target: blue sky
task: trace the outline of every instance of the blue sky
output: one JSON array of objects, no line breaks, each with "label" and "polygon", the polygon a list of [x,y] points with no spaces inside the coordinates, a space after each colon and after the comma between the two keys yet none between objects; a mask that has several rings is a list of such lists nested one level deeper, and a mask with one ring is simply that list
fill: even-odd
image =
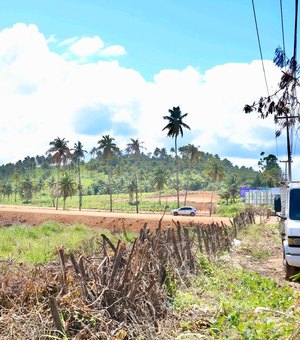
[{"label": "blue sky", "polygon": [[[132,0],[54,0],[50,1],[26,0],[10,0],[2,4],[1,28],[9,27],[18,22],[32,23],[37,25],[42,33],[48,36],[54,35],[60,40],[64,40],[74,36],[89,36],[100,35],[102,39],[112,44],[117,43],[126,47],[127,54],[120,60],[123,66],[135,68],[147,79],[152,79],[153,75],[163,69],[181,69],[189,65],[197,67],[201,70],[206,70],[216,65],[232,62],[249,62],[259,58],[259,54],[251,1],[227,0],[204,1],[200,0],[154,0],[150,1]],[[268,59],[272,59],[276,47],[282,43],[279,1],[262,0],[256,1],[256,10],[264,57]],[[294,1],[283,1],[286,40],[287,46],[291,52],[293,29]]]},{"label": "blue sky", "polygon": [[[70,140],[70,147],[79,140],[89,149],[96,145],[102,134],[111,134],[122,148],[132,138],[140,138],[150,152],[155,146],[171,148],[173,142],[161,131],[165,123],[161,116],[168,114],[168,109],[180,105],[182,111],[189,113],[186,122],[192,128],[178,144],[193,143],[206,152],[216,153],[238,165],[256,166],[260,152],[273,153],[280,158],[284,150],[284,140],[278,140],[279,151],[277,151],[272,120],[260,121],[255,114],[247,116],[242,112],[243,104],[254,101],[266,92],[261,65],[251,1],[154,0],[150,1],[126,0],[54,0],[50,1],[10,0],[1,4],[0,37],[0,110],[7,113],[0,129],[0,141],[11,146],[0,154],[0,163],[14,162],[28,155],[44,154],[49,145],[49,141],[59,136]],[[276,47],[282,44],[279,1],[255,0],[261,42],[270,90],[275,89],[281,73],[271,62]],[[292,54],[294,10],[293,1],[283,1],[285,38],[288,56]]]}]

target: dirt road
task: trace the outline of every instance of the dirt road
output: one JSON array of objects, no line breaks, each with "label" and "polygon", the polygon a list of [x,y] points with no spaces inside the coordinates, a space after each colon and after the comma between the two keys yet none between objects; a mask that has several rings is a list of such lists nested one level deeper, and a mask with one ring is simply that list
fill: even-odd
[{"label": "dirt road", "polygon": [[[0,205],[0,226],[7,226],[19,223],[26,223],[32,225],[37,225],[50,220],[54,220],[64,224],[73,224],[77,223],[84,224],[91,227],[98,228],[103,228],[111,230],[122,229],[123,224],[127,231],[137,231],[141,229],[146,222],[148,226],[151,230],[156,229],[159,221],[162,217],[162,213],[151,213],[147,214],[143,213],[125,213],[107,212],[92,210],[84,210],[80,211],[76,210],[56,210],[53,208],[27,207],[21,206],[12,206]],[[173,221],[179,221],[183,226],[187,225],[191,222],[203,224],[208,224],[214,222],[223,223],[229,225],[230,223],[228,218],[222,217],[194,216],[196,217],[176,216],[177,217],[167,214],[163,218],[162,223],[162,227],[166,227],[173,224]]]}]

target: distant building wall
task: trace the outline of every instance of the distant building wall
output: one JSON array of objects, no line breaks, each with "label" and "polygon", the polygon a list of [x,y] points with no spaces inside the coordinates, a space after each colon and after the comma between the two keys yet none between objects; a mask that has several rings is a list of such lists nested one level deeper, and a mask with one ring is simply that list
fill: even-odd
[{"label": "distant building wall", "polygon": [[274,199],[276,195],[280,195],[280,188],[257,188],[247,187],[243,187],[241,188],[240,189],[240,197],[245,199],[245,203],[247,204],[262,205],[273,205],[274,203]]}]

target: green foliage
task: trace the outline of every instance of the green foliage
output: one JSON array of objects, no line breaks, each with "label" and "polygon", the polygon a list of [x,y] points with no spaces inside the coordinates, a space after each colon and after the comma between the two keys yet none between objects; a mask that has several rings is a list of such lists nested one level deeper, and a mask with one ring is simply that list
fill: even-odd
[{"label": "green foliage", "polygon": [[263,277],[257,273],[243,269],[235,264],[241,256],[251,255],[251,269],[255,261],[263,273],[263,267],[265,263],[264,259],[269,258],[275,251],[276,255],[281,248],[278,225],[266,224],[256,224],[244,229],[238,233],[238,238],[243,241],[238,253],[228,254],[221,259],[213,260],[202,255],[199,257],[200,269],[196,278],[189,286],[178,287],[173,302],[174,309],[180,315],[182,320],[180,324],[182,331],[197,334],[202,334],[197,327],[197,318],[189,318],[184,315],[198,315],[205,310],[205,319],[209,328],[206,338],[231,339],[285,339],[297,337],[297,328],[300,322],[300,314],[297,307],[299,294],[287,285],[283,285],[270,278]]},{"label": "green foliage", "polygon": [[47,263],[53,260],[57,259],[57,248],[63,245],[66,252],[78,250],[87,255],[91,255],[98,249],[100,234],[105,234],[116,246],[119,239],[124,243],[132,242],[137,235],[131,231],[125,233],[116,226],[114,232],[110,232],[102,230],[96,232],[90,228],[80,224],[76,224],[71,226],[65,226],[56,222],[50,221],[37,226],[21,225],[17,225],[7,228],[0,228],[0,236],[1,240],[0,249],[0,259],[11,259],[17,262],[38,263]]},{"label": "green foliage", "polygon": [[5,259],[12,259],[17,262],[40,263],[46,263],[57,258],[57,254],[56,250],[62,243],[67,251],[77,249],[82,242],[95,236],[95,232],[93,230],[82,225],[76,225],[67,227],[55,222],[46,222],[39,226],[19,225],[0,229],[1,242],[0,247],[0,258]]},{"label": "green foliage", "polygon": [[[226,276],[227,286],[222,285],[222,292],[217,288],[217,293],[222,306],[212,327],[212,334],[226,337],[228,336],[246,339],[279,338],[291,335],[294,329],[288,319],[288,313],[284,315],[287,310],[293,306],[294,302],[293,292],[290,287],[279,287],[277,283],[272,279],[264,278],[255,273],[249,273],[238,270],[231,270],[231,273],[226,272]],[[284,313],[279,316],[280,312]]]},{"label": "green foliage", "polygon": [[191,292],[186,291],[178,290],[176,294],[173,299],[173,308],[178,311],[179,311],[184,308],[189,308],[193,305],[201,305],[201,299],[196,295]]},{"label": "green foliage", "polygon": [[280,238],[278,225],[268,224],[255,224],[241,230],[238,234],[238,238],[243,240],[241,249],[240,249],[243,254],[252,256],[255,260],[264,260],[268,259],[282,247]]},{"label": "green foliage", "polygon": [[167,269],[167,273],[166,278],[164,283],[164,287],[167,293],[168,298],[171,300],[173,300],[177,292],[177,282],[174,273],[171,269]]},{"label": "green foliage", "polygon": [[199,262],[201,270],[201,274],[202,273],[206,276],[211,276],[213,272],[214,268],[211,261],[209,261],[209,260],[204,254],[200,254],[199,257]]},{"label": "green foliage", "polygon": [[243,200],[239,199],[234,203],[229,204],[228,205],[226,200],[221,200],[217,208],[216,214],[227,217],[232,217],[236,215],[245,209],[245,204]]},{"label": "green foliage", "polygon": [[[89,196],[112,194],[112,201],[102,209],[109,209],[112,204],[114,210],[132,211],[129,201],[139,201],[138,209],[143,210],[142,203],[144,194],[148,192],[168,192],[180,190],[192,191],[199,190],[218,190],[226,187],[230,178],[235,179],[231,182],[229,195],[234,201],[237,190],[237,183],[243,185],[252,185],[261,174],[250,168],[233,166],[231,162],[226,159],[221,160],[218,155],[212,155],[199,150],[199,148],[191,144],[179,146],[179,153],[176,158],[173,151],[169,152],[164,148],[156,148],[153,154],[143,152],[142,142],[137,139],[130,139],[132,143],[127,144],[134,157],[127,152],[119,150],[115,144],[113,138],[107,135],[98,142],[99,148],[94,147],[90,153],[94,157],[87,162],[83,160],[85,151],[80,141],[70,150],[68,146],[68,141],[63,138],[57,138],[49,143],[50,149],[46,152],[46,156],[26,157],[15,164],[0,165],[0,201],[10,204],[28,204],[46,206],[63,206],[63,200],[59,195],[58,181],[63,173],[69,173],[72,178],[76,179],[76,186],[79,196],[72,200],[68,198],[66,204],[66,208],[99,208],[96,197],[94,203]],[[186,127],[182,120],[187,114],[177,116],[180,111],[179,107],[170,110],[171,116],[166,116],[171,125],[175,124],[175,130],[170,129],[171,136],[176,137],[178,132],[181,136],[180,126]],[[133,197],[121,206],[114,199],[120,194],[126,194]],[[147,206],[146,210],[153,211],[154,207]],[[172,112],[176,115],[171,118]]]},{"label": "green foliage", "polygon": [[[225,263],[220,261],[216,262],[209,261],[204,257],[200,258],[202,270],[189,289],[178,290],[174,299],[173,305],[177,312],[202,308],[206,308],[206,318],[211,322],[210,332],[211,336],[223,339],[280,339],[288,338],[295,331],[294,318],[289,313],[293,308],[295,302],[293,290],[287,286],[281,286],[275,281],[252,272],[247,272],[232,265],[227,262]],[[194,324],[187,319],[181,322],[181,326],[184,331],[195,331]],[[198,295],[201,290],[201,297]]]}]

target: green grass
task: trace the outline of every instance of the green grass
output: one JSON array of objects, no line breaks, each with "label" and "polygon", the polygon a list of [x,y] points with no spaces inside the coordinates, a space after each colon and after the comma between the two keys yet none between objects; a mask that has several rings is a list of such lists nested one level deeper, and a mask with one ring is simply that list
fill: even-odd
[{"label": "green grass", "polygon": [[224,200],[221,200],[217,209],[216,213],[219,215],[227,217],[232,217],[236,215],[245,209],[246,205],[245,204],[242,200],[237,200],[236,203],[228,204],[228,206]]},{"label": "green grass", "polygon": [[[278,285],[274,280],[262,277],[256,273],[248,272],[227,263],[223,263],[219,261],[218,263],[207,262],[202,268],[203,270],[194,281],[191,289],[179,290],[175,296],[173,305],[179,314],[181,312],[186,314],[188,310],[206,310],[205,318],[209,320],[211,325],[208,332],[212,339],[216,338],[221,339],[285,339],[292,335],[297,326],[296,319],[300,324],[300,314],[294,311],[296,297],[291,287]],[[183,315],[181,325],[182,332],[199,332],[195,325],[197,324],[194,320],[190,320]],[[196,292],[201,292],[201,296],[195,293]]]},{"label": "green grass", "polygon": [[44,264],[57,259],[57,248],[63,245],[66,252],[72,251],[79,249],[85,253],[92,254],[99,246],[98,240],[102,232],[110,238],[112,242],[116,244],[118,239],[125,241],[132,241],[135,235],[127,232],[126,237],[121,232],[113,235],[109,232],[101,231],[96,232],[92,229],[79,224],[71,226],[66,226],[50,221],[39,226],[19,225],[6,228],[0,228],[0,259],[11,259],[16,262],[24,262],[33,264],[38,263]]},{"label": "green grass", "polygon": [[255,224],[239,231],[238,237],[242,242],[242,246],[240,250],[245,254],[250,255],[255,259],[260,260],[266,260],[270,258],[274,254],[278,254],[282,247],[281,240],[279,232],[279,226],[276,224]]},{"label": "green grass", "polygon": [[[234,253],[226,255],[226,260],[219,259],[214,261],[209,260],[202,254],[199,259],[201,269],[196,278],[186,287],[177,287],[173,295],[172,306],[182,321],[180,323],[182,335],[186,333],[202,336],[213,339],[278,339],[299,338],[300,317],[299,302],[300,295],[290,287],[274,280],[255,273],[255,264],[260,270],[264,264],[264,260],[273,255],[278,256],[281,250],[281,243],[277,225],[265,224],[267,225],[251,225],[239,232],[238,237],[242,242],[238,255]],[[238,261],[238,256],[244,257],[250,254],[252,259],[251,272],[233,264]],[[208,328],[197,328],[202,319],[209,324]],[[191,319],[187,316],[195,314],[199,316]]]}]

